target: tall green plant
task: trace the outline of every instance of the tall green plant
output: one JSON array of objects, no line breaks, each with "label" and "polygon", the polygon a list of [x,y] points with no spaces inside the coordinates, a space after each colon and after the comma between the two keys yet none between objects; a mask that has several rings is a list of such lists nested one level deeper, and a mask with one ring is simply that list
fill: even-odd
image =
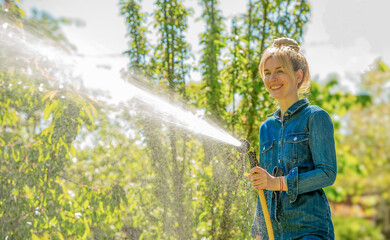
[{"label": "tall green plant", "polygon": [[[155,46],[136,45],[141,42],[148,42],[145,38],[145,28],[141,27],[143,20],[133,14],[140,13],[139,4],[134,1],[121,1],[122,9],[122,14],[126,15],[131,41],[128,52],[133,63],[139,67],[148,68],[146,72],[157,86],[168,90],[171,100],[179,97],[186,98],[185,78],[190,68],[185,62],[189,57],[189,45],[186,41],[184,33],[187,29],[187,19],[191,12],[183,6],[182,1],[162,0],[155,3],[156,9],[153,14],[155,21],[154,26],[157,36],[157,41]],[[179,239],[189,238],[191,227],[189,215],[188,200],[186,196],[185,181],[185,173],[188,163],[186,137],[177,133],[174,127],[146,118],[141,118],[143,123],[138,123],[142,130],[140,132],[144,137],[144,141],[147,145],[152,170],[157,177],[151,180],[154,182],[153,192],[157,200],[157,206],[159,218],[153,217],[148,219],[156,225],[162,224],[159,237],[175,236]],[[150,61],[139,64],[141,54],[142,60],[151,59]],[[160,130],[167,127],[167,133]],[[143,106],[135,104],[140,110]],[[152,236],[149,232],[144,236]]]},{"label": "tall green plant", "polygon": [[150,50],[150,45],[149,45],[146,37],[147,31],[145,25],[147,21],[146,14],[141,11],[141,1],[133,0],[125,1],[127,0],[121,0],[120,3],[121,9],[121,13],[126,19],[126,23],[128,28],[129,46],[129,50],[123,52],[128,56],[130,61],[129,65],[129,69],[133,70],[137,69],[145,72],[148,66],[146,58]]},{"label": "tall green plant", "polygon": [[226,106],[224,95],[225,90],[225,86],[222,81],[220,72],[222,67],[221,62],[221,51],[226,45],[225,41],[224,24],[222,14],[218,7],[218,0],[202,0],[201,3],[203,10],[201,17],[206,23],[206,28],[204,33],[201,32],[200,43],[203,47],[202,52],[202,56],[200,62],[202,77],[202,87],[203,91],[202,94],[205,98],[204,105],[206,109],[214,119],[223,120],[226,112],[225,106]]}]

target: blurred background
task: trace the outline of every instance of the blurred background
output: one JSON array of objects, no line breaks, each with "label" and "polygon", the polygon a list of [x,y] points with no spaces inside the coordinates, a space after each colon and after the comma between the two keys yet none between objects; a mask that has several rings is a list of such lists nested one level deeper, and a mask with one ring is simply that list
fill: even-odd
[{"label": "blurred background", "polygon": [[[334,122],[338,165],[336,184],[325,189],[330,202],[337,239],[390,239],[390,153],[390,67],[389,32],[384,28],[390,20],[388,12],[390,2],[384,0],[308,1],[287,0],[269,1],[165,0],[75,1],[28,0],[1,0],[0,8],[0,239],[248,239],[257,197],[245,175],[251,169],[245,155],[240,155],[224,137],[216,138],[204,135],[219,128],[235,138],[247,138],[257,150],[259,125],[279,107],[265,89],[257,69],[262,53],[276,37],[289,37],[297,40],[308,60],[312,79],[309,100],[329,112]],[[213,126],[208,130],[196,127],[207,121]]]}]

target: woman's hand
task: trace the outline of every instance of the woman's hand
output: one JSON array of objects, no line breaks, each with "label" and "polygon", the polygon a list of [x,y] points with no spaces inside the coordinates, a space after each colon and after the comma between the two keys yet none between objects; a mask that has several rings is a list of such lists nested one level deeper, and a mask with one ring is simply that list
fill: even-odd
[{"label": "woman's hand", "polygon": [[271,175],[264,169],[260,167],[256,166],[250,170],[250,173],[246,176],[251,179],[253,188],[255,190],[259,190],[264,189],[274,191],[279,191],[280,189],[280,179]]},{"label": "woman's hand", "polygon": [[256,240],[261,240],[261,236],[259,235],[257,235],[256,238]]}]

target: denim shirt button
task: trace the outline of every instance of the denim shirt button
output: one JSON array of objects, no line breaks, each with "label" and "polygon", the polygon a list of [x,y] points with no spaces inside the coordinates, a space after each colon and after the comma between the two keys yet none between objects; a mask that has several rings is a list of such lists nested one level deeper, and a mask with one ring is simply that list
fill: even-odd
[{"label": "denim shirt button", "polygon": [[294,137],[294,141],[297,141],[297,137]]},{"label": "denim shirt button", "polygon": [[265,147],[263,147],[263,152],[265,149]]}]

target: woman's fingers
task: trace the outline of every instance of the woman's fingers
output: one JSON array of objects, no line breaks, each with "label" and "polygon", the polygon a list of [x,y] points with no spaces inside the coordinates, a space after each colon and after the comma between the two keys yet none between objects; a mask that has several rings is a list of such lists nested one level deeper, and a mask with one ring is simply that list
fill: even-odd
[{"label": "woman's fingers", "polygon": [[263,172],[266,171],[262,168],[258,166],[255,167],[251,169],[249,174],[247,175],[249,179],[250,178],[251,178],[253,174],[258,173],[258,174]]},{"label": "woman's fingers", "polygon": [[258,166],[256,166],[250,170],[250,173],[246,176],[251,179],[252,185],[254,190],[266,189],[268,185],[267,186],[268,182],[267,174],[266,170]]},{"label": "woman's fingers", "polygon": [[266,185],[266,184],[265,182],[261,180],[256,180],[258,181],[253,181],[252,183],[253,189],[265,189]]},{"label": "woman's fingers", "polygon": [[257,184],[253,184],[252,186],[253,190],[267,189],[265,188],[267,187],[266,183],[261,183]]},{"label": "woman's fingers", "polygon": [[254,174],[251,176],[251,180],[253,188],[254,189],[265,189],[267,186],[267,177],[265,172],[263,171],[259,171],[259,173]]}]

